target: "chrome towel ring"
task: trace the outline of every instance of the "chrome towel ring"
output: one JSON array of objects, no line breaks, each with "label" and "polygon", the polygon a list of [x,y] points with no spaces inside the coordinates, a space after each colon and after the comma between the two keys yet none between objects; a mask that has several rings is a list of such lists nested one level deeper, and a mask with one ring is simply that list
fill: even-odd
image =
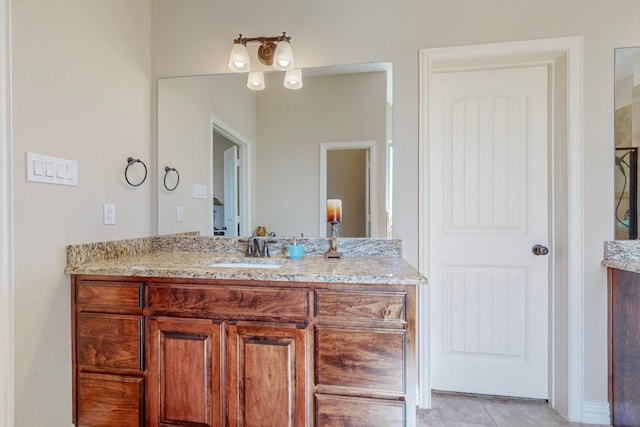
[{"label": "chrome towel ring", "polygon": [[[177,169],[167,166],[165,166],[165,173],[163,183],[166,190],[171,191],[175,190],[178,187],[180,178],[179,174],[177,170]],[[175,172],[177,178],[176,182],[174,186],[170,188],[167,185],[167,178],[169,174],[169,172],[173,172],[171,171]]]},{"label": "chrome towel ring", "polygon": [[[134,187],[140,186],[146,180],[147,176],[147,167],[145,163],[139,159],[135,159],[131,157],[127,157],[127,165],[125,169],[125,178],[128,184]],[[130,166],[131,166],[136,163],[141,163],[144,168],[144,176],[140,182],[135,184],[131,182],[128,176],[128,171]]]}]

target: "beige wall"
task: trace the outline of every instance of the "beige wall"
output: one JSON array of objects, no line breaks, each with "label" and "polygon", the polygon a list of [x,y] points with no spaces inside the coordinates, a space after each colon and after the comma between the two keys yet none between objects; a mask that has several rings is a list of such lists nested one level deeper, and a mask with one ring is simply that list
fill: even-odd
[{"label": "beige wall", "polygon": [[[292,44],[299,67],[387,60],[394,62],[393,138],[395,145],[394,236],[402,239],[406,258],[416,266],[418,258],[418,49],[577,35],[584,35],[584,239],[585,399],[603,403],[607,397],[606,338],[606,274],[600,265],[603,240],[612,239],[611,215],[613,199],[613,48],[640,44],[637,26],[640,4],[637,0],[551,0],[471,1],[467,0],[394,2],[381,0],[271,2],[267,8],[263,1],[179,0],[19,0],[12,4],[14,174],[15,292],[16,426],[21,427],[67,427],[71,418],[69,292],[68,277],[63,274],[66,244],[145,235],[152,233],[152,180],[135,190],[125,186],[122,175],[127,155],[138,157],[153,165],[150,129],[154,121],[150,102],[153,98],[151,77],[224,72],[232,40],[240,32],[249,35],[274,35],[285,30],[293,36]],[[80,161],[80,186],[74,188],[24,182],[24,154],[27,150]],[[107,201],[117,204],[118,225],[102,226],[101,205]]]},{"label": "beige wall", "polygon": [[[150,153],[151,80],[150,37],[150,0],[64,0],[52,2],[47,0],[21,0],[12,2],[13,132],[14,199],[13,204],[15,247],[15,406],[17,427],[67,427],[71,425],[71,362],[69,277],[63,273],[66,260],[65,246],[69,244],[149,235],[152,231],[151,216],[151,179],[135,189],[126,184],[123,173],[128,156],[143,159],[152,173],[155,162]],[[25,152],[34,152],[78,161],[79,186],[71,187],[25,182]],[[115,203],[117,225],[102,225],[102,203]]]}]

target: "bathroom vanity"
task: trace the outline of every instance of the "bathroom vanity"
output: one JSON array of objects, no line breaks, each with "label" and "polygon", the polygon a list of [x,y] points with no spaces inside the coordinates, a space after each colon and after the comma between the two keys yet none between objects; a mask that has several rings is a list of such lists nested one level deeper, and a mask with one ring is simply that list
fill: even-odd
[{"label": "bathroom vanity", "polygon": [[640,361],[640,245],[637,241],[615,241],[605,243],[605,257],[604,266],[608,267],[608,303],[609,399],[612,425],[623,427],[640,425],[640,373],[638,369]]},{"label": "bathroom vanity", "polygon": [[277,257],[250,260],[215,248],[202,249],[212,238],[185,238],[192,250],[186,252],[184,247],[158,250],[160,238],[152,238],[149,246],[139,238],[133,250],[110,247],[124,242],[69,247],[67,272],[71,275],[73,346],[74,423],[79,426],[405,426],[415,426],[416,357],[415,328],[416,287],[427,281],[399,256],[362,255],[328,260],[316,255],[292,261]]}]

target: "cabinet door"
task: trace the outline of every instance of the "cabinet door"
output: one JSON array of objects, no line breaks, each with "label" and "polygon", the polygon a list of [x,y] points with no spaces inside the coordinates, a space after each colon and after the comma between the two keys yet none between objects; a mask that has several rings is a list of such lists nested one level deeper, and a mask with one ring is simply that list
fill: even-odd
[{"label": "cabinet door", "polygon": [[226,364],[227,398],[227,420],[229,426],[259,427],[264,426],[292,427],[305,425],[306,404],[305,377],[305,330],[286,325],[231,325],[227,326]]},{"label": "cabinet door", "polygon": [[187,426],[210,427],[223,425],[222,412],[220,353],[221,325],[215,324],[210,320],[158,318],[149,320],[149,386],[148,393],[150,426]]},{"label": "cabinet door", "polygon": [[401,401],[326,395],[316,394],[315,399],[315,427],[334,426],[365,427],[402,427],[407,426],[405,412],[405,403]]},{"label": "cabinet door", "polygon": [[144,426],[144,378],[138,377],[81,372],[78,374],[77,385],[77,424],[81,426],[102,427],[139,427]]}]

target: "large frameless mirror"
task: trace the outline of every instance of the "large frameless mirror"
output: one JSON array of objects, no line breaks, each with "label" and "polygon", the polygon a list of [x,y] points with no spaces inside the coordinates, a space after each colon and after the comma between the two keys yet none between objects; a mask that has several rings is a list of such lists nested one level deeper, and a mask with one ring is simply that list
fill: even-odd
[{"label": "large frameless mirror", "polygon": [[638,148],[640,144],[640,47],[615,48],[615,134],[614,177],[615,209],[614,213],[615,233],[615,239],[619,240],[638,239]]},{"label": "large frameless mirror", "polygon": [[253,91],[246,88],[246,74],[227,74],[163,78],[158,80],[158,234],[198,231],[201,235],[248,236],[260,225],[279,236],[323,237],[326,232],[326,199],[342,199],[344,210],[341,237],[391,237],[392,91],[392,63],[371,63],[303,69],[304,85],[299,91],[283,88],[283,73],[265,73],[265,90]]}]

